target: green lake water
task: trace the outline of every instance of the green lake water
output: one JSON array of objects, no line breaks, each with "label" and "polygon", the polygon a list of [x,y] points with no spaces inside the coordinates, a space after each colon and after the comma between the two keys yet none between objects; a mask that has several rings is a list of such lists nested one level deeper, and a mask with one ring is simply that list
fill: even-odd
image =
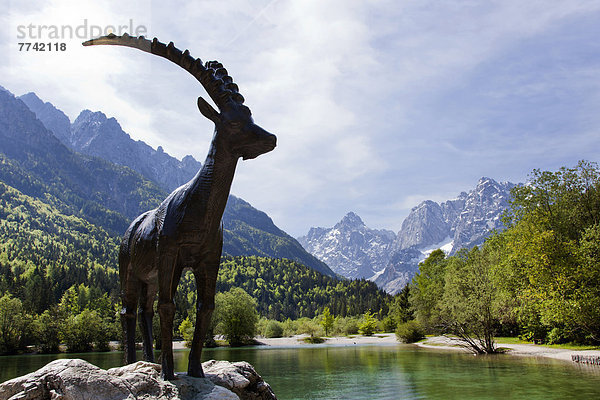
[{"label": "green lake water", "polygon": [[[203,359],[244,360],[250,362],[271,386],[280,400],[305,399],[512,399],[600,399],[600,367],[581,365],[551,359],[509,356],[505,355],[477,357],[459,352],[424,349],[415,346],[398,344],[387,346],[324,346],[285,348],[206,349],[203,353]],[[105,353],[14,356],[0,357],[0,382],[35,370],[57,358],[83,358],[103,368],[108,368],[121,365],[122,353]],[[176,370],[184,372],[187,368],[187,351],[175,351]]]}]

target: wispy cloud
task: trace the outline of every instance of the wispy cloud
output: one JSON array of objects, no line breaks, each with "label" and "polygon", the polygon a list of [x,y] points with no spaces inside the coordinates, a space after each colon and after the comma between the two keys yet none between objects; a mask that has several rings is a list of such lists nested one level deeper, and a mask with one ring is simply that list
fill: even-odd
[{"label": "wispy cloud", "polygon": [[195,99],[204,92],[197,82],[171,63],[130,49],[104,48],[83,49],[73,40],[64,54],[25,54],[15,51],[15,25],[23,23],[79,24],[85,17],[97,25],[133,20],[148,27],[151,35],[189,49],[196,58],[221,60],[239,85],[258,123],[279,136],[278,150],[240,165],[233,192],[272,215],[281,227],[298,236],[314,225],[331,225],[349,210],[357,211],[369,225],[399,229],[403,217],[425,196],[438,201],[473,187],[483,174],[502,180],[523,180],[531,169],[571,165],[579,158],[599,159],[593,152],[600,144],[598,108],[600,100],[599,2],[528,1],[452,2],[420,1],[251,1],[162,2],[147,0],[129,2],[51,1],[40,7],[28,1],[11,2],[3,42],[11,56],[0,64],[1,84],[17,94],[33,91],[74,117],[85,107],[116,117],[129,134],[180,157],[188,153],[203,160],[213,128],[196,110]]}]

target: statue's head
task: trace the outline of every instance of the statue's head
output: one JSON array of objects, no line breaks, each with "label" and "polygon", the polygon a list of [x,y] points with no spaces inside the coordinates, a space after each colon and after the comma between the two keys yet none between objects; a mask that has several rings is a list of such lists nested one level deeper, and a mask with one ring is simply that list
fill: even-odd
[{"label": "statue's head", "polygon": [[214,122],[216,138],[226,149],[229,153],[238,158],[251,159],[275,149],[277,137],[254,123],[250,110],[244,103],[244,99],[235,83],[221,63],[213,61],[203,64],[201,60],[192,58],[187,49],[183,52],[175,47],[172,42],[166,45],[155,38],[151,42],[142,36],[138,38],[126,34],[122,36],[110,35],[84,42],[83,46],[98,45],[118,45],[136,48],[166,58],[175,63],[190,73],[202,84],[206,91],[217,107],[218,111],[214,108],[202,97],[198,97],[198,107],[202,115]]},{"label": "statue's head", "polygon": [[221,64],[216,61],[206,62],[205,67],[214,78],[214,83],[205,86],[206,90],[220,110],[215,110],[203,97],[198,97],[198,107],[202,115],[214,122],[218,139],[232,155],[246,159],[251,159],[275,149],[276,143],[276,136],[268,132],[254,123],[250,109],[245,105],[243,96],[239,93],[238,88]]}]

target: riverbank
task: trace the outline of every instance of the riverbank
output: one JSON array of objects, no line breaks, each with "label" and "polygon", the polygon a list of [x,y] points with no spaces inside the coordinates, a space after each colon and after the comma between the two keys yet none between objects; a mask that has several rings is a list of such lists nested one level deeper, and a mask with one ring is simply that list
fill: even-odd
[{"label": "riverbank", "polygon": [[[376,334],[372,336],[359,336],[361,335],[342,337],[327,337],[321,345],[345,346],[362,345],[391,345],[399,343],[393,333],[386,333],[384,334]],[[289,348],[298,347],[305,347],[316,346],[303,340],[310,335],[302,334],[289,337],[273,338],[265,338],[259,337],[255,338],[257,346]],[[181,341],[173,342],[173,349],[185,349],[185,342]]]},{"label": "riverbank", "polygon": [[[572,361],[572,356],[577,355],[589,357],[600,357],[600,350],[578,350],[550,347],[542,345],[526,344],[517,344],[503,343],[499,341],[496,346],[506,350],[505,354],[516,356],[529,357],[544,357],[567,361]],[[376,345],[388,345],[399,344],[394,333],[386,333],[370,336],[328,337],[322,345],[335,346]],[[257,338],[258,346],[286,348],[284,347],[308,347],[316,345],[305,342],[304,339],[309,335],[296,335],[291,337],[275,338]],[[446,350],[467,352],[471,351],[458,345],[456,340],[443,336],[437,336],[433,337],[428,337],[425,341],[413,344],[419,347],[438,350]],[[174,346],[183,348],[183,342],[176,342]]]},{"label": "riverbank", "polygon": [[[534,357],[542,357],[568,361],[572,361],[572,356],[577,355],[591,357],[600,357],[600,350],[578,350],[550,347],[542,345],[526,344],[515,344],[503,343],[497,341],[497,347],[506,349],[506,354],[517,356]],[[425,341],[416,343],[417,346],[425,348],[451,350],[469,352],[469,350],[459,346],[456,340],[443,336],[428,337]]]}]

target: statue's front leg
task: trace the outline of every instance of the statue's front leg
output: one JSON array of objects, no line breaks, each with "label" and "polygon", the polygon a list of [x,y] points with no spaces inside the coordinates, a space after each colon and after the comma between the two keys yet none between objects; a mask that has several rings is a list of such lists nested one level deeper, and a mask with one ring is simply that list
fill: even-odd
[{"label": "statue's front leg", "polygon": [[189,356],[188,371],[188,376],[199,377],[204,377],[201,361],[201,355],[204,343],[211,319],[213,311],[215,307],[214,303],[215,289],[219,264],[209,266],[194,271],[197,289],[196,320],[192,344]]}]

